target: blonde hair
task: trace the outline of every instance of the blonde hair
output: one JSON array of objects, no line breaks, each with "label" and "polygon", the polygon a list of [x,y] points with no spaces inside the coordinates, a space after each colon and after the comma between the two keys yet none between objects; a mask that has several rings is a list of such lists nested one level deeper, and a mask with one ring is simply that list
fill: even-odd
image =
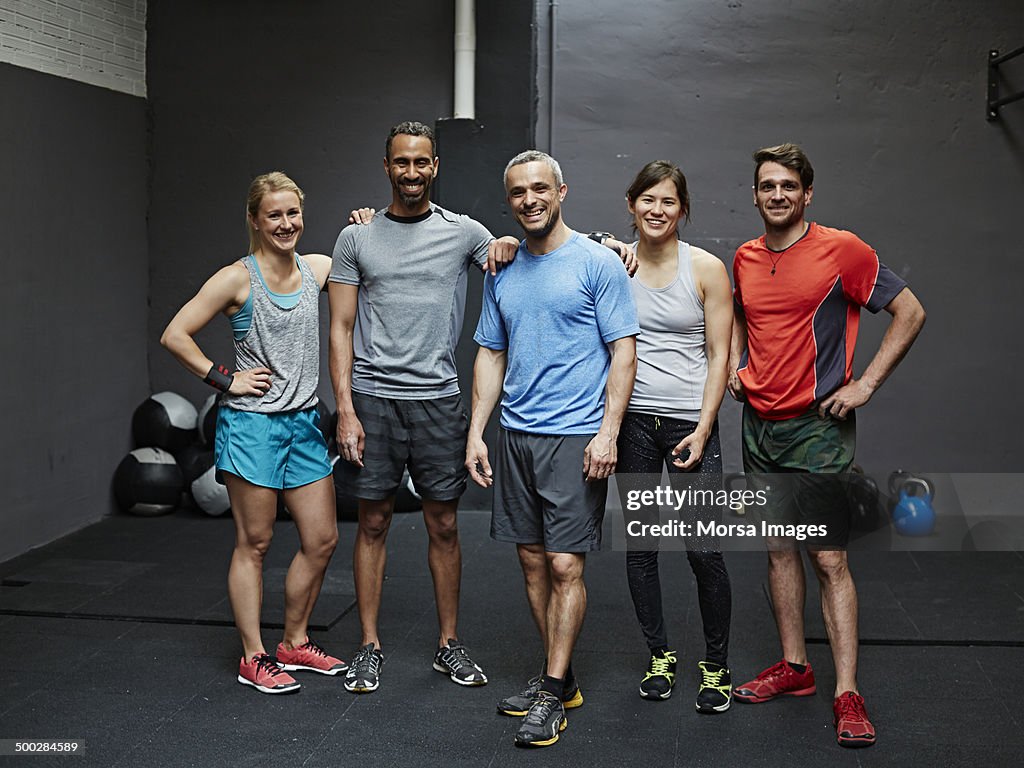
[{"label": "blonde hair", "polygon": [[282,191],[292,191],[298,196],[300,211],[304,205],[304,193],[292,179],[282,172],[274,171],[256,177],[250,184],[246,206],[246,226],[249,238],[249,254],[254,253],[258,246],[257,236],[252,224],[258,213],[263,198],[270,193]]}]

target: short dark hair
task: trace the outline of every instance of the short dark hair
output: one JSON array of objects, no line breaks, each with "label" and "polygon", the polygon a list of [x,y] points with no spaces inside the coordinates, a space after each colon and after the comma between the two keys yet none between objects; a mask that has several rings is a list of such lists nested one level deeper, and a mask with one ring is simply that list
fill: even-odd
[{"label": "short dark hair", "polygon": [[755,164],[754,183],[756,188],[758,181],[759,168],[766,162],[774,162],[798,173],[803,188],[808,189],[813,185],[814,175],[813,168],[807,156],[799,145],[792,143],[784,143],[779,145],[762,148],[753,153]]},{"label": "short dark hair", "polygon": [[399,135],[420,136],[427,137],[431,143],[431,156],[436,157],[436,141],[434,132],[432,128],[422,123],[415,121],[404,121],[392,127],[386,141],[386,158],[390,159],[390,151],[394,137]]},{"label": "short dark hair", "polygon": [[669,179],[675,184],[685,220],[689,223],[690,217],[690,201],[687,183],[685,176],[681,169],[673,163],[663,160],[656,160],[645,165],[636,176],[626,192],[626,197],[633,205],[642,193],[664,180]]}]

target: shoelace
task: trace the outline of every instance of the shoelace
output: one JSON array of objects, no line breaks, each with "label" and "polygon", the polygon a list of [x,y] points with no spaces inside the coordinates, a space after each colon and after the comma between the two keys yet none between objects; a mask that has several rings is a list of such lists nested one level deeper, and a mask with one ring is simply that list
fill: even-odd
[{"label": "shoelace", "polygon": [[671,672],[670,667],[670,663],[675,663],[675,656],[670,653],[666,653],[663,657],[653,656],[651,658],[649,676],[668,676]]},{"label": "shoelace", "polygon": [[788,664],[784,661],[780,661],[757,676],[757,680],[765,680],[773,677],[777,677],[785,675],[788,669]]},{"label": "shoelace", "polygon": [[542,681],[541,675],[529,680],[527,686],[519,695],[524,698],[532,700],[540,689]]},{"label": "shoelace", "polygon": [[476,669],[476,665],[470,658],[464,646],[460,645],[448,645],[448,652],[452,659],[450,663],[453,668],[458,671],[467,666]]},{"label": "shoelace", "polygon": [[284,673],[275,658],[266,653],[256,658],[257,676],[261,669],[271,676],[275,676]]},{"label": "shoelace", "polygon": [[380,662],[380,657],[373,651],[361,648],[354,655],[351,668],[354,675],[360,675],[368,672],[374,675],[378,674]]},{"label": "shoelace", "polygon": [[838,719],[860,723],[866,722],[866,713],[860,703],[854,695],[851,693],[846,695],[841,696],[838,701]]},{"label": "shoelace", "polygon": [[296,650],[303,649],[307,650],[315,654],[327,658],[327,653],[320,646],[310,639],[307,638],[307,642],[297,648]]},{"label": "shoelace", "polygon": [[546,723],[559,699],[550,694],[540,693],[534,700],[526,716],[525,721],[533,725],[542,725]]},{"label": "shoelace", "polygon": [[723,668],[717,671],[712,671],[702,666],[702,687],[708,687],[717,688],[721,687],[721,679],[725,671]]}]

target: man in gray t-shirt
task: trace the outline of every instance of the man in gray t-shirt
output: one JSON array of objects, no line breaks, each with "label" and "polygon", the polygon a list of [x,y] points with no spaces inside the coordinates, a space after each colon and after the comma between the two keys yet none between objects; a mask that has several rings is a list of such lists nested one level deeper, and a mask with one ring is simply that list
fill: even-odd
[{"label": "man in gray t-shirt", "polygon": [[467,478],[464,461],[468,424],[459,392],[454,351],[462,327],[467,277],[471,264],[486,268],[489,248],[497,264],[512,258],[519,243],[513,238],[494,239],[484,226],[466,216],[447,211],[429,201],[429,190],[438,168],[433,131],[422,123],[406,122],[393,127],[387,140],[384,167],[392,186],[392,204],[365,225],[350,225],[342,231],[335,246],[329,288],[331,316],[330,371],[338,408],[339,481],[359,500],[359,524],[354,547],[354,577],[362,631],[361,646],[352,659],[345,681],[346,689],[359,694],[377,690],[383,657],[378,627],[388,531],[395,495],[406,467],[422,499],[440,633],[433,667],[461,685],[484,685],[488,680],[458,640],[457,618],[462,563],[455,512]]}]

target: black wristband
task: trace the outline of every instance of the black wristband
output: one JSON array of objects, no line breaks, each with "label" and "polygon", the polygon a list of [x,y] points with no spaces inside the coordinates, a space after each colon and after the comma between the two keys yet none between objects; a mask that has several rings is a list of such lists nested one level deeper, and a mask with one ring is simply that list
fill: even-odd
[{"label": "black wristband", "polygon": [[588,236],[588,238],[598,243],[603,245],[607,239],[614,239],[614,237],[611,233],[605,232],[591,232]]},{"label": "black wristband", "polygon": [[222,392],[227,392],[233,381],[233,373],[225,366],[214,363],[204,379],[205,383]]}]

